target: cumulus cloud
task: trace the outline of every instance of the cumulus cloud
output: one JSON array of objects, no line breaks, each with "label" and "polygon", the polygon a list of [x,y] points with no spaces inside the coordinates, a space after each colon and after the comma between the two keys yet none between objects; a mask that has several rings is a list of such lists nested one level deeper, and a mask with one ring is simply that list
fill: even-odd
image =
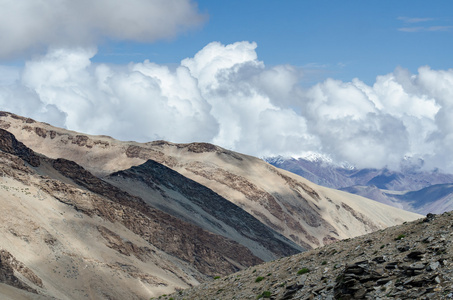
[{"label": "cumulus cloud", "polygon": [[358,79],[347,82],[329,79],[308,88],[301,87],[304,72],[296,67],[285,65],[268,67],[256,57],[256,43],[240,42],[228,45],[214,42],[207,45],[192,57],[185,59],[177,66],[172,68],[147,61],[125,65],[94,64],[91,59],[97,53],[95,48],[55,48],[43,56],[28,61],[16,79],[0,86],[0,105],[3,109],[78,131],[94,134],[107,134],[123,140],[147,141],[161,139],[177,142],[201,141],[214,143],[233,150],[258,156],[277,155],[303,156],[307,153],[317,152],[331,157],[336,162],[346,161],[360,167],[383,167],[398,168],[404,156],[424,160],[424,168],[438,167],[453,172],[450,150],[453,146],[453,70],[434,70],[426,66],[420,68],[415,75],[400,67],[390,74],[379,76],[371,87]]},{"label": "cumulus cloud", "polygon": [[211,107],[201,96],[196,86],[196,79],[191,76],[187,68],[181,66],[172,72],[165,66],[161,66],[148,62],[112,67],[103,64],[93,65],[90,60],[96,53],[95,49],[55,49],[44,56],[27,62],[19,84],[25,89],[34,92],[43,107],[55,107],[65,115],[64,125],[69,128],[89,133],[108,134],[124,139],[146,140],[169,139],[181,142],[189,142],[193,140],[210,140],[217,130],[217,122],[209,113]]},{"label": "cumulus cloud", "polygon": [[114,0],[24,0],[18,1],[0,0],[0,35],[2,39],[2,45],[0,49],[0,58],[12,57],[39,48],[45,49],[49,46],[64,47],[87,45],[94,45],[102,39],[124,40],[144,42],[150,42],[164,38],[170,38],[183,31],[201,24],[206,17],[199,14],[196,5],[190,0],[132,0],[128,1]]}]

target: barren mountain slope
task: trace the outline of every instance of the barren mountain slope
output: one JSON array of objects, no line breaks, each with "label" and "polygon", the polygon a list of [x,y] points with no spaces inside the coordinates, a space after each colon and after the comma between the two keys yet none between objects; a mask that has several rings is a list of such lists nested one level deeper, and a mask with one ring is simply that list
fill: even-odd
[{"label": "barren mountain slope", "polygon": [[313,299],[411,299],[426,300],[453,299],[453,231],[453,213],[448,212],[441,215],[429,215],[425,218],[355,238],[342,241],[303,253],[262,264],[199,286],[160,298],[161,300],[202,299],[273,299],[277,300],[290,299],[298,300]]},{"label": "barren mountain slope", "polygon": [[227,274],[262,261],[245,248],[237,243],[206,231],[148,206],[142,200],[103,182],[73,162],[62,159],[54,160],[39,156],[18,141],[8,132],[0,130],[0,280],[0,294],[6,298],[26,298],[31,294],[53,297],[60,299],[142,299],[198,284],[215,275]]},{"label": "barren mountain slope", "polygon": [[303,248],[276,232],[245,211],[201,184],[189,179],[157,162],[150,160],[143,164],[130,169],[113,173],[104,179],[123,190],[141,198],[152,206],[214,233],[227,237],[247,247],[257,256],[266,261],[298,253],[304,250]]},{"label": "barren mountain slope", "polygon": [[7,113],[0,113],[0,126],[15,134],[19,140],[37,152],[42,153],[53,158],[61,157],[72,160],[98,175],[105,175],[141,164],[150,159],[154,160],[207,187],[245,210],[267,225],[305,248],[310,248],[328,244],[334,241],[363,234],[416,218],[420,216],[400,210],[354,195],[318,186],[292,173],[278,169],[257,158],[229,151],[213,145],[203,143],[177,144],[160,141],[141,144],[133,142],[121,142],[105,136],[89,136],[57,128]]}]

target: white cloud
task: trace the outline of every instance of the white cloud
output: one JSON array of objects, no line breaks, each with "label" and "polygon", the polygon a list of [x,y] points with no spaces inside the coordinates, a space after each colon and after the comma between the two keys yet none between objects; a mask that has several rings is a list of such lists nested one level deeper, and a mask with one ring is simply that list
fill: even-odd
[{"label": "white cloud", "polygon": [[353,120],[360,120],[366,118],[368,113],[375,112],[375,106],[373,102],[368,99],[364,93],[356,86],[355,82],[347,83],[331,79],[327,79],[325,82],[318,84],[310,89],[306,95],[308,99],[306,108],[313,120],[332,119],[332,120],[339,119],[349,118]]},{"label": "white cloud", "polygon": [[2,39],[2,45],[0,49],[0,58],[13,57],[28,51],[32,51],[50,46],[65,47],[95,45],[102,39],[124,40],[146,42],[151,42],[157,39],[170,38],[182,31],[200,25],[205,18],[198,13],[196,5],[189,0],[131,0],[127,1],[117,0],[23,0],[19,1],[5,0],[0,0],[0,35]]},{"label": "white cloud", "polygon": [[243,64],[248,64],[252,67],[257,68],[261,68],[264,66],[261,62],[257,61],[257,55],[255,51],[257,46],[256,43],[241,42],[237,42],[233,44],[223,45],[218,42],[212,42],[206,46],[192,58],[187,58],[182,61],[180,65],[187,67],[192,75],[193,76],[198,79],[198,87],[204,92],[209,92],[209,90],[217,90],[222,82],[227,82],[234,78],[225,78],[228,76],[238,74],[237,69],[243,66]]},{"label": "white cloud", "polygon": [[56,49],[43,56],[26,63],[20,85],[35,92],[43,105],[52,105],[65,114],[65,127],[89,133],[108,134],[124,139],[148,140],[165,138],[181,142],[189,142],[193,140],[211,140],[217,130],[217,123],[209,113],[211,106],[200,96],[195,79],[189,73],[188,69],[182,66],[172,72],[165,66],[161,66],[148,62],[115,68],[104,65],[93,65],[90,60],[94,56],[95,50],[80,49]]},{"label": "white cloud", "polygon": [[126,65],[93,64],[91,59],[97,51],[92,48],[55,48],[45,55],[28,61],[16,81],[0,86],[0,105],[2,109],[75,130],[95,134],[107,134],[121,139],[144,141],[163,139],[175,142],[205,141],[214,143],[227,148],[252,155],[301,155],[308,152],[322,152],[337,161],[348,161],[360,167],[398,167],[404,155],[424,159],[427,168],[439,167],[453,172],[453,162],[450,151],[453,146],[453,70],[434,70],[422,66],[415,75],[400,67],[390,74],[379,76],[371,87],[358,79],[347,82],[328,79],[305,90],[299,85],[304,75],[302,70],[287,65],[268,67],[256,57],[256,43],[242,42],[226,45],[214,42],[199,51],[194,57],[185,59],[175,69],[147,61]]},{"label": "white cloud", "polygon": [[389,114],[383,113],[376,104],[379,100],[373,88],[356,79],[348,83],[330,79],[316,85],[308,90],[305,95],[305,110],[302,114],[308,119],[309,130],[320,139],[323,152],[330,155],[337,161],[350,161],[360,167],[379,167],[387,165],[396,166],[408,149],[407,135],[403,123]]}]

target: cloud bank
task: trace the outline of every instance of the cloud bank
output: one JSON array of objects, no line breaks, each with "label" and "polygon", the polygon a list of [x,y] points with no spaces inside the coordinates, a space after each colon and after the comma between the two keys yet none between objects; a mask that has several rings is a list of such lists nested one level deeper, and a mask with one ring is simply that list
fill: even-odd
[{"label": "cloud bank", "polygon": [[2,39],[2,44],[0,48],[0,59],[18,56],[28,52],[32,53],[38,49],[45,49],[49,46],[54,47],[63,47],[96,45],[100,40],[105,39],[145,42],[151,42],[159,39],[172,37],[184,30],[200,25],[205,18],[198,13],[196,5],[189,0],[131,0],[127,1],[117,0],[25,0],[18,1],[5,0],[0,0],[0,35]]},{"label": "cloud bank", "polygon": [[2,109],[74,130],[94,134],[106,134],[124,140],[147,141],[161,139],[177,142],[210,142],[237,151],[258,156],[279,155],[303,156],[307,153],[316,152],[328,155],[335,161],[347,161],[359,167],[383,167],[398,168],[404,156],[424,159],[426,168],[440,167],[447,171],[453,171],[452,149],[453,139],[453,70],[433,70],[426,66],[420,67],[416,75],[398,67],[394,72],[377,77],[372,87],[357,79],[349,82],[328,79],[309,88],[302,88],[300,83],[304,76],[303,70],[287,65],[268,67],[256,57],[256,43],[238,42],[227,46],[213,41],[192,57],[185,59],[175,68],[146,61],[124,65],[94,64],[91,60],[97,49],[83,48],[58,48],[27,62],[14,83],[5,81],[0,88],[0,105]]}]

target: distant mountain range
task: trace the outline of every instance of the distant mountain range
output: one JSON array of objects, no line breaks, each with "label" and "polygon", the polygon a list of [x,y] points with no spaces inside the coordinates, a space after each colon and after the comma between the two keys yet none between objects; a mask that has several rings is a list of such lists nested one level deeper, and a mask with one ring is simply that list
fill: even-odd
[{"label": "distant mountain range", "polygon": [[307,159],[300,158],[268,157],[266,161],[275,166],[292,172],[320,185],[345,191],[365,197],[376,201],[421,214],[446,212],[453,209],[453,174],[442,173],[437,170],[430,172],[420,170],[419,165],[408,162],[403,166],[401,171],[393,171],[386,168],[380,169],[359,169],[341,166],[319,157],[313,156]]},{"label": "distant mountain range", "polygon": [[299,176],[272,166],[260,159],[234,152],[206,143],[177,144],[161,141],[146,143],[124,142],[105,136],[92,136],[59,128],[6,112],[0,112],[0,237],[0,299],[147,299],[209,281],[215,276],[228,275],[244,268],[307,250],[417,219],[420,215],[391,207],[356,195],[316,185]]}]

